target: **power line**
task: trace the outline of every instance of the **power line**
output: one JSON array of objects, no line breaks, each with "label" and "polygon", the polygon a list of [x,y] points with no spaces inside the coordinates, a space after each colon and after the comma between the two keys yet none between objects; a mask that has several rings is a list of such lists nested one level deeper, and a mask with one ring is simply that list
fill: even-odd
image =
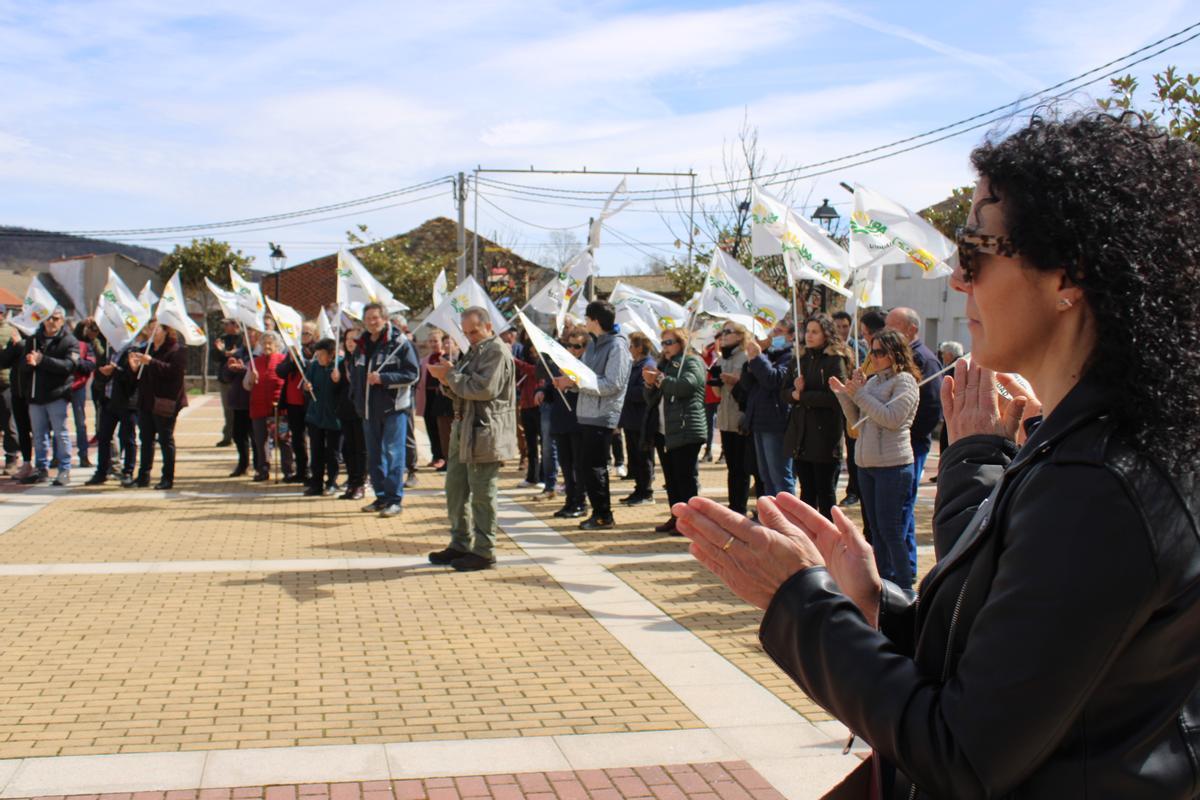
[{"label": "power line", "polygon": [[580,228],[587,228],[587,223],[583,223],[570,226],[560,227],[550,227],[527,221],[509,212],[497,205],[476,189],[477,197],[491,207],[508,217],[522,224],[532,227],[553,232],[562,232],[574,230]]},{"label": "power line", "polygon": [[[1003,112],[1011,116],[1051,100],[1059,99],[1071,93],[1170,51],[1200,37],[1198,33],[1124,65],[1116,70],[1097,76],[1056,95],[1045,97],[1051,93],[1121,63],[1200,27],[1197,22],[1115,59],[1016,100],[947,124],[891,142],[831,159],[755,176],[755,180],[759,180],[768,185],[781,182],[781,176],[793,176],[797,179],[826,175],[828,171],[800,175],[805,171],[850,160],[927,138]],[[522,189],[541,197],[555,197],[554,193],[579,196],[602,196],[607,194],[601,190],[555,189],[492,179],[489,183],[514,190]],[[841,167],[843,169],[880,160],[884,158],[902,154],[983,127],[998,120],[989,118],[983,122],[924,143],[881,156]],[[642,195],[630,199],[640,201],[678,198],[689,196],[673,190],[645,189],[628,191],[628,195]],[[748,178],[697,185],[695,189],[712,189],[718,187],[736,188],[749,182]],[[725,194],[725,191],[695,193],[697,197]],[[1035,104],[1017,107],[1033,98],[1041,98]]]},{"label": "power line", "polygon": [[178,233],[226,229],[263,223],[316,215],[374,203],[423,190],[451,180],[451,176],[444,176],[439,178],[402,188],[370,196],[303,210],[250,218],[220,222],[151,228],[67,231],[62,233],[69,235],[89,237],[102,236],[110,236],[143,235],[165,233]]},{"label": "power line", "polygon": [[[442,192],[409,200],[365,209],[360,209],[350,213],[303,220],[298,222],[286,223],[255,228],[238,228],[235,233],[270,231],[285,228],[304,226],[326,221],[350,218],[404,206],[417,204],[442,197]],[[91,237],[82,237],[78,234],[59,232],[38,232],[0,231],[0,239],[65,240]],[[164,236],[126,236],[118,234],[119,240],[127,243],[178,242],[180,237]],[[217,228],[204,231],[208,233],[218,233],[221,229]]]}]

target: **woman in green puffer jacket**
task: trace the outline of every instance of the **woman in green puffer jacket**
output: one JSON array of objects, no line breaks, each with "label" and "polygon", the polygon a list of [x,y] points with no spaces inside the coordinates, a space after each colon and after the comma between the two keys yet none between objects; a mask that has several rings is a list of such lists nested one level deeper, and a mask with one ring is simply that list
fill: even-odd
[{"label": "woman in green puffer jacket", "polygon": [[[669,505],[684,502],[699,494],[698,460],[700,451],[707,438],[707,423],[704,404],[707,370],[702,360],[695,354],[687,353],[688,332],[681,329],[667,329],[661,334],[662,356],[657,367],[643,370],[648,408],[647,414],[660,414],[660,429],[665,440],[665,451],[662,466],[667,488]],[[657,527],[655,531],[676,535],[674,515]]]}]

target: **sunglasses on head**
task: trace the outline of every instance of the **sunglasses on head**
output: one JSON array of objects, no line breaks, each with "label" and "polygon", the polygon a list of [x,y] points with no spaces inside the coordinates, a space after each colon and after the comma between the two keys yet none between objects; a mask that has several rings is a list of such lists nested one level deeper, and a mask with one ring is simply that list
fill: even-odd
[{"label": "sunglasses on head", "polygon": [[959,264],[961,268],[964,282],[971,283],[978,277],[979,263],[978,254],[986,254],[1010,257],[1017,255],[1017,251],[1011,240],[1006,236],[974,233],[960,228],[956,238]]},{"label": "sunglasses on head", "polygon": [[678,340],[673,338],[669,338],[667,339],[663,339],[661,343],[664,346],[668,346],[678,344]]}]

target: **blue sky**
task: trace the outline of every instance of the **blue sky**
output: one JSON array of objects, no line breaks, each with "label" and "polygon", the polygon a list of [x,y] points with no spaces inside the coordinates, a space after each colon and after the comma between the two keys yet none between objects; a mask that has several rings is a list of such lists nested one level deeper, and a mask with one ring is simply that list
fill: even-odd
[{"label": "blue sky", "polygon": [[[0,223],[69,231],[166,226],[275,214],[370,195],[474,167],[696,170],[700,183],[724,179],[723,153],[745,118],[755,127],[772,164],[802,165],[881,144],[1002,104],[1119,56],[1198,20],[1183,0],[1145,0],[1131,13],[1125,0],[978,3],[788,2],[784,3],[462,2],[164,2],[160,0],[0,2]],[[907,154],[785,187],[797,206],[847,198],[837,181],[859,181],[914,207],[930,204],[971,179],[965,158],[982,130]],[[293,263],[333,251],[356,221],[389,236],[437,215],[454,216],[449,186],[412,195],[421,202],[283,228],[215,233],[265,262],[267,240],[282,242]],[[579,236],[591,211],[488,190],[480,207],[478,228],[538,260],[547,250],[548,228],[575,226]],[[657,212],[641,203],[610,222],[638,248],[607,234],[598,261],[606,274],[638,268],[650,254],[669,255],[681,227],[674,203],[662,202]],[[611,190],[615,178],[519,176],[510,180],[562,189]],[[1145,76],[1169,63],[1197,70],[1199,39],[1134,70]],[[629,180],[631,190],[670,186],[665,179],[640,177]],[[190,236],[176,236],[142,242],[165,250]]]}]

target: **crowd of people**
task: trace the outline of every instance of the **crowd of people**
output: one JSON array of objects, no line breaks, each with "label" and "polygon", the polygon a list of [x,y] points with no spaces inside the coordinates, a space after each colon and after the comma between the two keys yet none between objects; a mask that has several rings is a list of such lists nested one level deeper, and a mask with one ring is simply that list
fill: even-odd
[{"label": "crowd of people", "polygon": [[[371,487],[374,497],[362,509],[395,518],[417,471],[416,418],[422,417],[432,457],[426,467],[445,475],[452,528],[466,535],[471,523],[454,517],[468,510],[494,540],[494,514],[483,511],[485,501],[494,508],[500,462],[518,459],[524,472],[520,487],[537,487],[541,499],[562,501],[554,516],[579,519],[585,531],[614,527],[614,507],[683,503],[700,493],[699,464],[718,455],[726,470],[729,509],[753,516],[749,498],[792,492],[829,517],[844,463],[850,473],[842,505],[862,504],[865,529],[875,544],[880,572],[900,585],[911,586],[916,566],[914,503],[940,413],[938,374],[963,351],[956,342],[943,343],[938,358],[920,340],[920,317],[908,308],[863,313],[858,336],[848,313],[814,314],[804,321],[798,339],[791,319],[783,318],[760,340],[734,323],[725,323],[715,341],[698,353],[686,328],[664,329],[657,340],[620,329],[610,302],[589,302],[583,325],[567,325],[558,341],[596,374],[595,386],[582,387],[536,350],[525,331],[486,332],[486,359],[476,346],[461,354],[453,336],[435,329],[425,334],[423,356],[402,319],[373,303],[338,338],[319,339],[316,322],[304,322],[298,349],[290,350],[271,323],[261,333],[228,319],[212,342],[225,418],[220,447],[233,447],[238,455],[230,476],[268,482],[274,465],[284,483],[304,485],[304,494],[362,501]],[[97,447],[91,486],[118,479],[124,487],[150,487],[157,445],[162,461],[158,490],[175,485],[175,419],[187,404],[185,347],[170,327],[154,325],[114,353],[90,318],[68,331],[63,310],[57,308],[30,337],[5,323],[0,363],[9,381],[2,410],[7,471],[22,482],[69,485],[72,465],[90,467],[89,445]],[[475,406],[472,425],[484,426],[495,451],[461,458],[460,405],[485,399],[454,383],[463,370],[483,371],[490,387],[499,352],[512,372],[511,388],[503,388],[513,413]],[[85,408],[89,390],[95,407],[96,436],[87,437]],[[668,511],[655,531],[675,535],[676,517]],[[628,480],[631,488],[613,503],[614,480]],[[476,504],[469,508],[453,487],[469,488]],[[476,553],[490,566],[489,547]],[[66,419],[74,411],[74,438]]]}]

